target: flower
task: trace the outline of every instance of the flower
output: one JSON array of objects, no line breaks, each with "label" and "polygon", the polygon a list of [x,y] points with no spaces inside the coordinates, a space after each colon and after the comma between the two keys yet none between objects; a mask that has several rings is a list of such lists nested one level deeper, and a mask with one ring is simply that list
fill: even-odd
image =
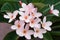
[{"label": "flower", "polygon": [[14,24],[14,25],[11,26],[11,29],[15,30],[22,29],[20,28],[24,27],[25,24],[24,21],[20,20],[21,21],[17,20],[16,20]]},{"label": "flower", "polygon": [[4,15],[4,18],[9,19],[9,23],[15,19],[18,13],[17,9],[16,11],[12,12],[14,13],[8,12],[7,11],[7,15]]},{"label": "flower", "polygon": [[35,32],[33,30],[29,30],[29,24],[26,24],[26,25],[25,29],[24,27],[16,31],[17,34],[22,37],[25,36],[25,38],[30,39],[31,39],[31,35]]},{"label": "flower", "polygon": [[43,22],[41,22],[43,28],[49,31],[51,31],[51,27],[49,27],[53,24],[52,23],[51,21],[47,21],[46,23],[46,15],[43,19]]},{"label": "flower", "polygon": [[31,16],[30,16],[25,12],[26,13],[22,12],[20,12],[18,13],[22,16],[19,17],[20,20],[24,20],[26,23],[30,22],[30,20]]},{"label": "flower", "polygon": [[48,32],[44,29],[38,28],[34,28],[34,37],[37,38],[35,37],[42,38],[43,38],[43,33],[44,33]]},{"label": "flower", "polygon": [[59,16],[59,10],[55,9],[54,10],[54,5],[50,6],[50,13],[52,13],[57,16]]},{"label": "flower", "polygon": [[32,3],[30,3],[27,5],[24,3],[22,3],[22,8],[18,9],[21,11],[24,11],[28,13],[29,14],[33,12],[34,11],[36,11],[36,7],[35,9]]},{"label": "flower", "polygon": [[33,27],[38,26],[40,25],[38,23],[42,20],[38,18],[35,18],[37,19],[31,18],[30,21],[29,25],[33,28]]}]

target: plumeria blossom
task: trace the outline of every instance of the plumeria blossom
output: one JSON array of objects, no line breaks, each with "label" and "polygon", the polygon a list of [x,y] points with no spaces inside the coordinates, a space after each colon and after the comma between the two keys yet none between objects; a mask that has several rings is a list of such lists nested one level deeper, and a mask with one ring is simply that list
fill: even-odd
[{"label": "plumeria blossom", "polygon": [[43,38],[43,33],[44,33],[48,32],[44,29],[40,28],[34,28],[34,35],[35,39],[37,36],[39,38]]},{"label": "plumeria blossom", "polygon": [[20,20],[21,21],[17,20],[16,20],[14,24],[14,25],[11,26],[11,29],[15,30],[20,29],[23,27],[24,27],[25,24],[24,21]]},{"label": "plumeria blossom", "polygon": [[31,16],[30,16],[25,12],[26,13],[22,12],[19,12],[20,15],[22,15],[18,18],[21,20],[23,20],[28,23],[29,21],[30,23],[30,20]]},{"label": "plumeria blossom", "polygon": [[31,18],[30,21],[29,25],[33,28],[33,27],[38,26],[40,25],[38,23],[42,20],[38,18],[35,19]]},{"label": "plumeria blossom", "polygon": [[17,34],[22,37],[25,36],[25,38],[30,39],[31,39],[31,35],[35,32],[33,30],[29,30],[29,24],[26,24],[26,25],[25,29],[24,27],[16,31]]},{"label": "plumeria blossom", "polygon": [[43,28],[49,31],[51,31],[51,27],[49,27],[53,24],[52,23],[51,21],[47,21],[46,23],[46,15],[43,19],[43,22],[41,22]]},{"label": "plumeria blossom", "polygon": [[31,3],[30,2],[27,6],[25,3],[22,3],[22,8],[18,9],[21,11],[24,11],[28,13],[29,14],[33,12],[34,11],[35,13],[36,10],[37,9],[33,7],[35,6]]},{"label": "plumeria blossom", "polygon": [[55,9],[54,10],[54,5],[50,6],[50,13],[52,13],[57,16],[59,16],[59,10]]},{"label": "plumeria blossom", "polygon": [[4,15],[4,18],[9,19],[9,23],[15,19],[18,13],[17,9],[16,11],[12,12],[14,13],[8,12],[7,11],[7,15]]}]

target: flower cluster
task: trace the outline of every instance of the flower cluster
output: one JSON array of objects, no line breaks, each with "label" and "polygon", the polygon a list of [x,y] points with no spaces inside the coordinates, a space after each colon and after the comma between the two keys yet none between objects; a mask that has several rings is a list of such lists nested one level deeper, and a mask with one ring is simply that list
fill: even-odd
[{"label": "flower cluster", "polygon": [[[51,31],[51,27],[49,27],[53,24],[52,23],[51,21],[46,21],[46,16],[44,16],[43,21],[42,21],[40,17],[42,16],[42,13],[38,12],[37,13],[37,8],[34,8],[34,5],[31,3],[30,2],[27,6],[25,3],[22,3],[21,7],[22,5],[22,8],[18,8],[20,9],[13,12],[14,13],[8,12],[7,15],[4,15],[4,19],[5,18],[9,19],[9,23],[13,21],[17,16],[19,13],[20,16],[18,21],[18,19],[16,20],[15,21],[14,25],[11,26],[11,29],[16,30],[17,35],[19,35],[21,37],[25,36],[25,38],[30,39],[31,39],[31,35],[33,35],[36,39],[36,37],[41,38],[43,38],[43,34],[47,32],[47,31]],[[59,11],[57,10],[53,10],[53,4],[50,8],[50,12],[57,16],[58,16]]]}]

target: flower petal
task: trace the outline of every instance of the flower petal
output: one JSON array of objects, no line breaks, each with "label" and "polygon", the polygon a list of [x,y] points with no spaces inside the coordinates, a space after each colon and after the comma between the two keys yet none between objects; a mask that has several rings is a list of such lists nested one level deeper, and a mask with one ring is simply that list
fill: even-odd
[{"label": "flower petal", "polygon": [[43,28],[49,31],[51,31],[51,27],[47,26],[46,26]]},{"label": "flower petal", "polygon": [[46,21],[46,16],[44,16],[43,21],[44,24]]},{"label": "flower petal", "polygon": [[27,5],[24,3],[22,3],[22,7],[25,8]]},{"label": "flower petal", "polygon": [[34,8],[34,5],[31,3],[30,3],[27,5],[31,8]]},{"label": "flower petal", "polygon": [[13,21],[13,19],[11,19],[10,18],[9,23]]},{"label": "flower petal", "polygon": [[19,8],[20,11],[25,11],[25,9],[23,8]]},{"label": "flower petal", "polygon": [[24,13],[19,11],[19,13],[21,16],[25,14]]},{"label": "flower petal", "polygon": [[35,33],[34,32],[33,30],[28,30],[27,34],[31,35]]},{"label": "flower petal", "polygon": [[20,29],[16,30],[17,35],[21,36],[21,37],[25,36],[22,34],[22,30],[18,30]]},{"label": "flower petal", "polygon": [[14,30],[18,28],[14,25],[12,25],[11,28],[12,29]]},{"label": "flower petal", "polygon": [[41,17],[42,15],[42,13],[36,13],[36,17]]},{"label": "flower petal", "polygon": [[59,11],[57,10],[53,10],[52,13],[57,16],[59,16]]},{"label": "flower petal", "polygon": [[51,21],[47,21],[46,24],[46,26],[51,26],[52,24],[52,22]]},{"label": "flower petal", "polygon": [[40,28],[41,28],[41,25],[39,24],[35,24],[35,26],[33,27]]},{"label": "flower petal", "polygon": [[43,37],[43,33],[42,35],[41,33],[37,36],[42,39]]},{"label": "flower petal", "polygon": [[53,4],[50,8],[50,10],[53,10],[54,9],[54,5]]},{"label": "flower petal", "polygon": [[7,15],[3,15],[5,16],[3,17],[8,19],[10,17]]},{"label": "flower petal", "polygon": [[27,39],[31,39],[31,36],[29,35],[25,35],[25,36]]},{"label": "flower petal", "polygon": [[34,36],[35,38],[39,36],[38,35],[37,33],[34,33]]},{"label": "flower petal", "polygon": [[44,29],[40,29],[40,33],[45,33],[48,32]]}]

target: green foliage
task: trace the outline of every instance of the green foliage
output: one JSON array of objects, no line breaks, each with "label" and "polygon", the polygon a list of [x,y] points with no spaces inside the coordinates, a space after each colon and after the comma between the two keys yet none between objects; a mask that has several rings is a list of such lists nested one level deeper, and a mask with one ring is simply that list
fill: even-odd
[{"label": "green foliage", "polygon": [[53,40],[52,37],[48,31],[45,35],[44,33],[44,38],[42,39],[47,40]]},{"label": "green foliage", "polygon": [[3,40],[17,40],[18,38],[18,36],[15,32],[15,31],[8,33],[4,38]]}]

